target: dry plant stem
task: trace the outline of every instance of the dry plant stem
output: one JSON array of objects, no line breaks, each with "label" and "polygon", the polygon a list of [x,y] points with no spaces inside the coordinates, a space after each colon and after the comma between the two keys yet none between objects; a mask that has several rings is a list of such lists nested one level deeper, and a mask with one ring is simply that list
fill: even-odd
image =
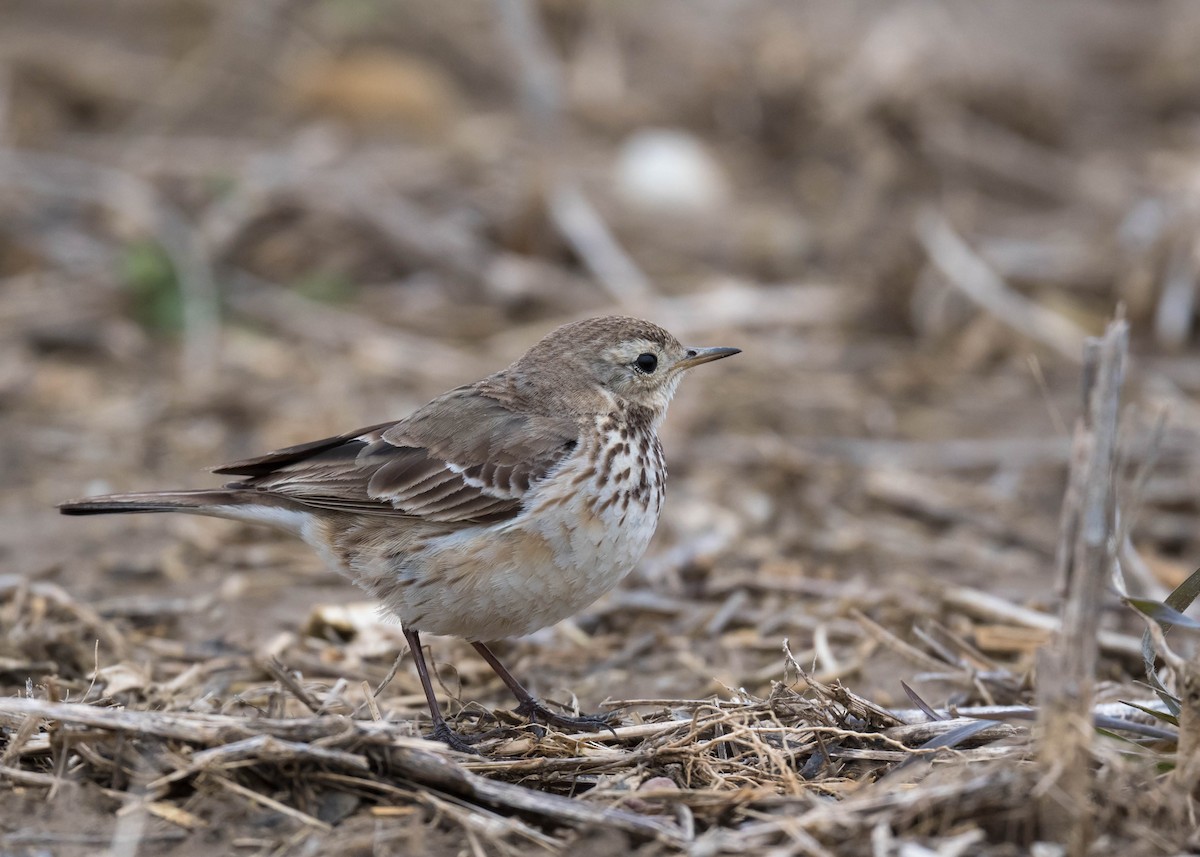
[{"label": "dry plant stem", "polygon": [[289,690],[293,696],[314,714],[320,714],[320,704],[307,691],[296,677],[289,673],[282,663],[277,658],[270,658],[264,665],[264,669],[283,686]]},{"label": "dry plant stem", "polygon": [[[991,593],[962,586],[950,586],[940,592],[943,602],[947,605],[988,620],[1055,632],[1062,628],[1060,618],[1039,611],[1013,604]],[[1131,635],[1108,630],[1100,630],[1097,636],[1101,649],[1107,653],[1133,659],[1141,659],[1141,640]]]},{"label": "dry plant stem", "polygon": [[1171,776],[1178,788],[1194,798],[1200,785],[1200,650],[1177,671],[1177,691],[1180,700],[1179,733],[1175,768]]},{"label": "dry plant stem", "polygon": [[1180,709],[1178,716],[1178,736],[1175,767],[1171,774],[1170,783],[1184,793],[1195,798],[1197,787],[1200,783],[1200,648],[1195,652],[1190,660],[1179,655],[1169,647],[1164,629],[1154,618],[1142,615],[1158,655],[1175,675]]},{"label": "dry plant stem", "polygon": [[620,245],[609,228],[569,171],[555,163],[554,153],[558,147],[564,124],[563,92],[564,88],[561,64],[553,52],[535,6],[530,0],[495,0],[502,31],[514,60],[524,116],[535,139],[542,149],[543,186],[547,211],[555,227],[579,255],[588,269],[613,300],[636,314],[654,296],[651,282]]},{"label": "dry plant stem", "polygon": [[1194,798],[1200,785],[1200,650],[1177,672],[1177,690],[1180,700],[1179,733],[1175,768],[1171,776],[1173,782],[1185,793]]},{"label": "dry plant stem", "polygon": [[1120,318],[1110,324],[1103,338],[1087,342],[1084,366],[1085,411],[1075,430],[1069,485],[1064,502],[1058,573],[1066,588],[1062,629],[1039,659],[1039,761],[1043,777],[1037,796],[1042,835],[1066,846],[1069,855],[1083,857],[1093,836],[1090,800],[1091,776],[1092,696],[1098,648],[1098,622],[1104,586],[1115,563],[1116,529],[1115,465],[1120,393],[1128,344],[1128,323]]},{"label": "dry plant stem", "polygon": [[31,593],[46,599],[74,616],[97,640],[97,644],[109,656],[118,660],[125,658],[129,648],[129,644],[113,624],[105,620],[91,607],[77,602],[61,587],[45,581],[31,581],[19,575],[0,575],[0,598],[15,590],[19,593]]},{"label": "dry plant stem", "polygon": [[866,632],[884,646],[915,665],[928,670],[944,670],[947,664],[940,660],[909,644],[882,626],[872,620],[856,608],[851,608],[849,615],[861,624]]},{"label": "dry plant stem", "polygon": [[1190,234],[1187,240],[1177,242],[1170,256],[1167,272],[1154,316],[1155,340],[1169,348],[1178,349],[1184,346],[1187,340],[1195,310],[1198,277],[1196,248]]},{"label": "dry plant stem", "polygon": [[324,831],[328,831],[332,829],[330,825],[305,813],[221,776],[205,771],[203,778],[233,793],[298,821],[302,824]]},{"label": "dry plant stem", "polygon": [[603,219],[575,181],[564,179],[555,183],[548,196],[548,208],[553,221],[558,229],[580,255],[591,273],[613,298],[632,312],[641,312],[653,295],[651,282],[619,244]]},{"label": "dry plant stem", "polygon": [[529,0],[494,0],[503,35],[511,50],[516,68],[523,111],[543,134],[556,134],[561,125],[563,84],[560,66],[538,17],[538,11]]},{"label": "dry plant stem", "polygon": [[941,214],[927,209],[917,218],[917,236],[933,263],[948,281],[974,303],[1019,333],[1052,348],[1072,362],[1078,362],[1084,339],[1084,332],[1071,321],[1027,299],[1011,289],[968,245]]},{"label": "dry plant stem", "polygon": [[[1083,196],[1092,205],[1110,205],[1110,200],[1096,182],[1090,181],[1084,165],[1048,147],[1037,144],[1026,137],[994,123],[956,109],[948,109],[930,124],[927,144],[933,151],[949,160],[968,165],[1023,190],[1064,200]],[[1125,182],[1130,178],[1123,175],[1119,178]]]},{"label": "dry plant stem", "polygon": [[9,740],[8,746],[0,756],[0,771],[6,770],[8,765],[18,759],[26,744],[33,735],[40,730],[41,724],[38,718],[31,716],[24,719]]},{"label": "dry plant stem", "polygon": [[54,787],[58,781],[54,775],[34,772],[4,766],[0,766],[0,781],[7,780],[18,785],[37,787]]},{"label": "dry plant stem", "polygon": [[[313,742],[334,734],[357,746],[371,745],[387,749],[391,770],[412,783],[474,803],[528,813],[557,824],[613,827],[634,835],[680,844],[684,836],[668,823],[626,811],[607,808],[480,777],[436,751],[437,745],[403,735],[398,724],[352,720],[331,716],[293,720],[251,719],[222,715],[136,711],[72,703],[56,703],[26,698],[0,699],[0,718],[21,722],[31,716],[61,724],[178,741],[214,749],[215,756],[201,757],[212,763],[225,763],[238,758],[260,758],[253,754],[258,750],[280,759],[294,749],[284,742]],[[333,753],[309,747],[303,756],[358,774],[362,763],[351,759],[355,754]],[[283,741],[264,741],[269,735]],[[50,785],[59,778],[49,777]],[[161,780],[147,786],[153,789]]]}]

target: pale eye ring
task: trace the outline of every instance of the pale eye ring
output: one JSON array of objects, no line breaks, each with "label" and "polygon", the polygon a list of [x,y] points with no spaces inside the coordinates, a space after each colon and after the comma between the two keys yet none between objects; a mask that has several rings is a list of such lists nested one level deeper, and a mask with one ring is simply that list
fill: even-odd
[{"label": "pale eye ring", "polygon": [[645,374],[651,374],[656,370],[658,363],[658,358],[652,353],[647,352],[639,355],[634,363],[638,370]]}]

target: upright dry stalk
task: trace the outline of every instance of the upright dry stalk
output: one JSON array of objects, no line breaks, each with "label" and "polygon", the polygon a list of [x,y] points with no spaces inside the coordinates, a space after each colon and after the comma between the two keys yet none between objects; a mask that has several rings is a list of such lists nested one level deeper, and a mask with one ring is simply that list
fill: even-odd
[{"label": "upright dry stalk", "polygon": [[564,162],[560,151],[565,124],[565,102],[562,64],[554,53],[535,4],[529,0],[494,0],[502,34],[513,56],[522,104],[522,112],[534,143],[540,149],[534,183],[542,188],[548,212],[557,230],[579,255],[585,265],[611,298],[632,313],[645,313],[643,306],[654,294],[650,280],[624,249],[583,190],[572,169]]},{"label": "upright dry stalk", "polygon": [[1084,857],[1092,835],[1090,801],[1091,776],[1092,698],[1097,651],[1098,622],[1105,583],[1113,568],[1117,548],[1115,470],[1120,391],[1128,345],[1128,323],[1120,317],[1110,324],[1102,338],[1089,340],[1085,347],[1084,376],[1084,411],[1074,433],[1069,481],[1063,508],[1057,560],[1059,579],[1065,594],[1062,629],[1040,655],[1038,671],[1039,726],[1038,749],[1042,778],[1037,794],[1040,827],[1043,838],[1064,844],[1070,857]]},{"label": "upright dry stalk", "polygon": [[1172,773],[1171,782],[1176,789],[1194,799],[1200,786],[1200,650],[1196,650],[1190,659],[1176,668],[1176,691],[1180,699],[1179,732],[1175,769]]},{"label": "upright dry stalk", "polygon": [[1144,617],[1156,652],[1175,675],[1175,691],[1179,702],[1177,747],[1175,766],[1168,780],[1169,788],[1177,794],[1185,795],[1194,800],[1200,781],[1200,648],[1194,649],[1190,659],[1181,656],[1173,651],[1167,643],[1164,629],[1153,619]]}]

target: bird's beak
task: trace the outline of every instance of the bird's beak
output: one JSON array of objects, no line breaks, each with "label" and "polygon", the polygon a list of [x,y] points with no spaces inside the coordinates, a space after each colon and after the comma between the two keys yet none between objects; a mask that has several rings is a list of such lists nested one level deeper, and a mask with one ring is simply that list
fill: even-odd
[{"label": "bird's beak", "polygon": [[693,347],[687,349],[686,356],[675,365],[677,369],[687,369],[705,363],[720,359],[740,353],[741,349],[729,347]]}]

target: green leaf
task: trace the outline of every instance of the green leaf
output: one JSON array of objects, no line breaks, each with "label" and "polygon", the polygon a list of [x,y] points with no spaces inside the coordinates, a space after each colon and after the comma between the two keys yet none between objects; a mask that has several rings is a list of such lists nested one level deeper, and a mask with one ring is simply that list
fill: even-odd
[{"label": "green leaf", "polygon": [[926,702],[905,682],[901,681],[901,686],[908,697],[931,721],[939,721],[949,719],[948,716],[942,715],[938,713]]},{"label": "green leaf", "polygon": [[1184,610],[1191,605],[1200,594],[1200,569],[1197,569],[1183,582],[1164,599],[1165,604],[1177,610]]},{"label": "green leaf", "polygon": [[353,300],[357,291],[354,283],[348,278],[336,273],[313,273],[298,280],[294,285],[295,290],[300,294],[311,300],[332,304],[344,304]]},{"label": "green leaf", "polygon": [[1189,630],[1200,630],[1200,620],[1193,619],[1162,602],[1155,601],[1151,599],[1131,598],[1124,599],[1128,604],[1156,621],[1167,630],[1177,626]]},{"label": "green leaf", "polygon": [[1149,708],[1136,703],[1125,700],[1119,700],[1124,704],[1153,717],[1158,720],[1178,727],[1178,717],[1172,714]]},{"label": "green leaf", "polygon": [[131,310],[134,318],[148,330],[159,333],[170,333],[180,331],[183,326],[183,310],[181,294],[176,273],[170,261],[159,245],[153,241],[146,240],[136,242],[126,247],[120,261],[122,279],[132,298]]},{"label": "green leaf", "polygon": [[[1197,569],[1160,603],[1144,599],[1127,599],[1131,605],[1155,619],[1163,628],[1164,633],[1168,632],[1174,624],[1181,624],[1167,618],[1160,618],[1163,610],[1170,610],[1176,615],[1183,616],[1179,612],[1190,606],[1200,593],[1200,569]],[[1148,629],[1142,636],[1142,652],[1144,667],[1148,682],[1166,705],[1173,715],[1178,716],[1180,712],[1178,700],[1158,680],[1154,666],[1156,655],[1151,636]],[[1151,610],[1143,609],[1142,605],[1154,605]],[[1187,617],[1182,617],[1191,623]]]}]

